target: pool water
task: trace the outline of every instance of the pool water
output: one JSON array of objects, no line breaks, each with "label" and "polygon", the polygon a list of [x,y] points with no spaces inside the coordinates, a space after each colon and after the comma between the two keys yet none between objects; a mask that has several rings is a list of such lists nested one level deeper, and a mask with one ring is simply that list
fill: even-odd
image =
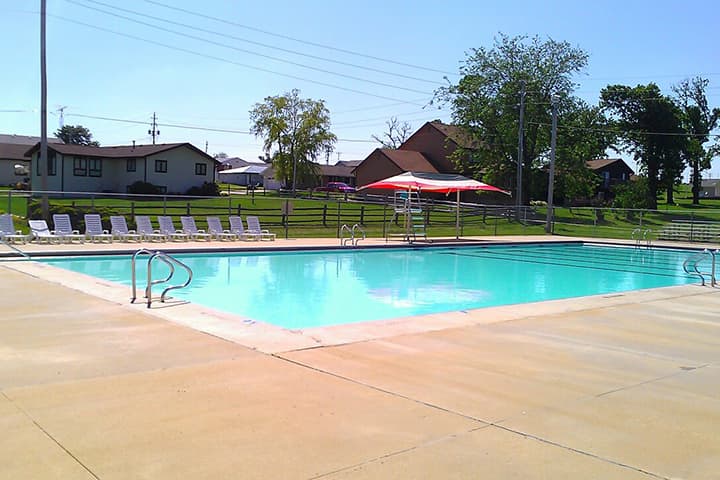
[{"label": "pool water", "polygon": [[[682,263],[692,252],[669,249],[641,249],[583,244],[561,244],[520,245],[445,248],[441,247],[310,251],[178,254],[174,256],[193,268],[194,277],[189,289],[171,291],[173,297],[291,329],[314,327],[574,297],[685,284],[697,282],[697,278],[688,276],[682,269]],[[131,286],[130,256],[88,256],[45,259],[44,263]],[[147,256],[138,260],[138,290],[140,296],[145,284]],[[160,278],[169,272],[162,262],[153,262],[154,278]],[[178,268],[172,283],[182,283],[187,276]],[[153,290],[159,294],[162,287],[156,286]]]}]

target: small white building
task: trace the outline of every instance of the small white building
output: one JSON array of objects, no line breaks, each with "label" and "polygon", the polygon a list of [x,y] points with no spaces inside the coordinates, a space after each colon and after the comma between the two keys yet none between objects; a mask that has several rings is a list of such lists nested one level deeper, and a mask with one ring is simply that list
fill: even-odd
[{"label": "small white building", "polygon": [[[200,186],[206,182],[214,182],[217,160],[189,143],[168,144],[97,147],[70,144],[48,145],[48,166],[47,189],[52,191],[79,192],[103,192],[126,193],[130,185],[138,181],[150,183],[158,187],[161,192],[183,194],[192,187]],[[40,166],[38,160],[40,145],[36,144],[24,154],[31,159],[31,183],[34,190],[41,190]]]},{"label": "small white building", "polygon": [[263,174],[270,166],[266,164],[260,164],[254,165],[250,164],[242,167],[219,171],[218,174],[219,181],[223,183],[246,186],[263,186]]},{"label": "small white building", "polygon": [[701,198],[716,198],[720,197],[720,179],[703,179],[701,182],[701,190],[699,194]]}]

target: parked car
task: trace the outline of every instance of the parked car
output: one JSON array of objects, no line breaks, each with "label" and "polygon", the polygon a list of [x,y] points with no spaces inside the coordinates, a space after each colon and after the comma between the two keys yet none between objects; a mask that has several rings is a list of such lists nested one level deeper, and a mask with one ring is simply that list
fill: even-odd
[{"label": "parked car", "polygon": [[354,193],[356,190],[354,187],[350,186],[345,183],[341,182],[328,182],[328,184],[324,186],[315,187],[315,191],[326,192]]}]

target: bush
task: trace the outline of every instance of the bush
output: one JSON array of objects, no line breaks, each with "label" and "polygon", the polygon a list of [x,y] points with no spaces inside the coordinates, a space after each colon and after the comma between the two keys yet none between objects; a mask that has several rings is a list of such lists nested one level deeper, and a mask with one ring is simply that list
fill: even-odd
[{"label": "bush", "polygon": [[186,195],[195,196],[220,196],[220,188],[216,183],[212,182],[205,182],[200,186],[194,186],[187,190]]},{"label": "bush", "polygon": [[128,193],[135,194],[151,194],[155,195],[163,193],[160,188],[150,183],[142,181],[136,181],[128,187]]},{"label": "bush", "polygon": [[[49,212],[51,219],[53,214],[68,214],[70,218],[73,228],[83,232],[85,228],[84,217],[85,213],[93,213],[100,214],[103,226],[109,229],[110,223],[109,217],[113,215],[120,215],[117,211],[111,208],[107,207],[98,206],[94,208],[87,206],[78,207],[66,205],[49,204]],[[28,219],[42,219],[42,209],[40,200],[31,200],[28,206]],[[54,226],[49,221],[51,230]]]}]

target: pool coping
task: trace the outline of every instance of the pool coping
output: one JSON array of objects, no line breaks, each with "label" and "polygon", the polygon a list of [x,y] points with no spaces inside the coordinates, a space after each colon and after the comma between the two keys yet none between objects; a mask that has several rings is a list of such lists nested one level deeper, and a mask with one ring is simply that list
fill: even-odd
[{"label": "pool coping", "polygon": [[[510,321],[523,318],[608,307],[614,305],[649,302],[664,298],[672,298],[706,293],[707,289],[696,284],[655,288],[546,301],[498,306],[337,325],[295,329],[288,329],[197,304],[176,300],[164,303],[154,302],[151,308],[147,308],[145,302],[129,303],[131,294],[128,286],[90,276],[61,269],[47,264],[17,259],[0,262],[1,266],[107,300],[132,310],[191,328],[266,353],[275,353],[345,344],[418,333],[475,325]],[[436,242],[426,245],[391,244],[390,248],[415,248],[455,246],[561,243],[566,244],[594,244],[628,246],[628,242],[618,241],[600,242],[596,239],[556,238],[514,239],[505,237],[491,243],[484,239],[465,242]],[[327,245],[316,245],[311,248],[296,246],[278,245],[241,249],[204,249],[198,248],[162,249],[171,253],[283,251],[344,249]],[[117,250],[103,249],[99,255],[131,254],[133,250]],[[42,256],[68,256],[68,251],[51,249]],[[79,252],[84,255],[92,254],[84,247]],[[387,248],[379,244],[362,248]],[[686,246],[682,249],[699,250],[697,246]]]}]

